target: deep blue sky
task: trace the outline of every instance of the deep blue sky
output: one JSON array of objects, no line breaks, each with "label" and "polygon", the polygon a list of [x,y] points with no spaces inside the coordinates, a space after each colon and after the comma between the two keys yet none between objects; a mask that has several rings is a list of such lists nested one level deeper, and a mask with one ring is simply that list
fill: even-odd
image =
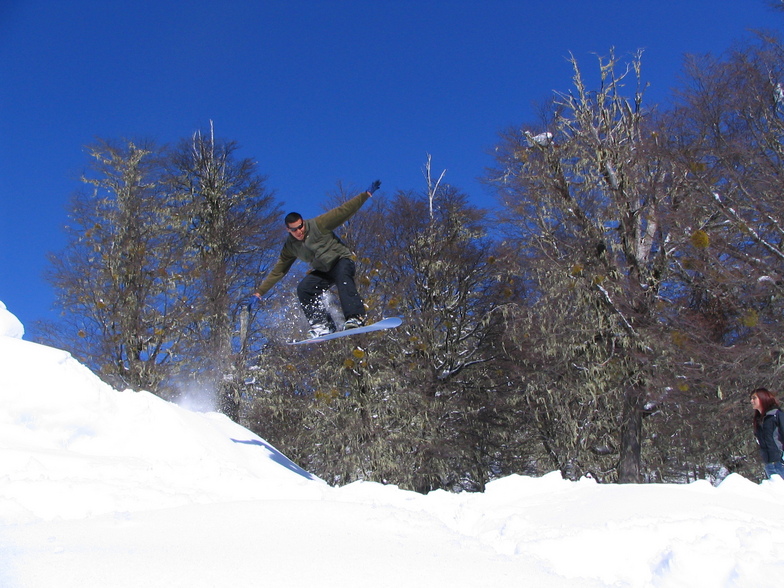
[{"label": "deep blue sky", "polygon": [[478,180],[492,161],[488,154],[505,128],[537,120],[535,105],[571,85],[571,69],[565,58],[573,52],[587,73],[612,46],[620,56],[644,48],[643,75],[650,82],[649,103],[664,101],[677,81],[685,53],[721,53],[756,29],[782,30],[784,15],[769,8],[766,0],[223,0],[0,0],[0,298],[31,332],[34,320],[52,318],[53,291],[43,279],[48,253],[63,248],[68,199],[82,187],[78,178],[87,161],[84,146],[98,138],[154,138],[160,143],[173,143],[214,122],[217,136],[240,143],[239,156],[253,158],[286,210],[297,209],[306,216],[321,212],[321,204],[338,183],[363,188],[376,177],[383,180],[381,198],[397,189],[423,189],[422,167],[429,152],[435,173],[447,169],[445,180],[466,192],[481,206],[492,207],[495,202]]}]

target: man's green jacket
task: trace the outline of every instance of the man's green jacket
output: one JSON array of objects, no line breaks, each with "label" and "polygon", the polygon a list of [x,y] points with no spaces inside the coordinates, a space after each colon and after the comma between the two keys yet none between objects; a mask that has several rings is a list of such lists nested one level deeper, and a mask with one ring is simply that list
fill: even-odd
[{"label": "man's green jacket", "polygon": [[371,196],[370,192],[364,192],[339,206],[317,217],[304,221],[306,228],[306,238],[302,241],[298,240],[289,234],[279,256],[279,260],[257,289],[257,294],[262,296],[286,275],[297,259],[310,263],[313,269],[323,271],[329,271],[338,259],[351,256],[352,252],[340,241],[333,231],[356,213]]}]

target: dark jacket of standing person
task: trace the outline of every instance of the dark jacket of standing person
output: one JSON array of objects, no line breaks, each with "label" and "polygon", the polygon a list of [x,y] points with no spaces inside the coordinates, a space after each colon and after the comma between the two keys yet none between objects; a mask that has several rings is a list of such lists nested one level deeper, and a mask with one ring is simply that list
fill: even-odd
[{"label": "dark jacket of standing person", "polygon": [[773,394],[765,388],[757,388],[751,395],[751,401],[755,410],[753,422],[754,433],[758,444],[761,458],[764,464],[781,464],[784,451],[784,414],[779,408],[778,402]]}]

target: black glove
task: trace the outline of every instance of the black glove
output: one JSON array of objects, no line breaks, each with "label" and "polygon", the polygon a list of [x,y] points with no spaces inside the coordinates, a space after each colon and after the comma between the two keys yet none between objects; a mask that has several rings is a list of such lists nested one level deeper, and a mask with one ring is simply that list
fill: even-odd
[{"label": "black glove", "polygon": [[371,195],[380,188],[381,182],[380,180],[375,180],[366,191],[370,193]]}]

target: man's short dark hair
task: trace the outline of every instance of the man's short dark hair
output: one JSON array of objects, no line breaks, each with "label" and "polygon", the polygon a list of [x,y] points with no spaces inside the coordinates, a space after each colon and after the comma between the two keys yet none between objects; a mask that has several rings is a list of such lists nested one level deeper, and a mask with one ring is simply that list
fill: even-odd
[{"label": "man's short dark hair", "polygon": [[295,223],[302,219],[302,215],[296,212],[291,212],[286,215],[286,216],[284,220],[287,226]]}]

